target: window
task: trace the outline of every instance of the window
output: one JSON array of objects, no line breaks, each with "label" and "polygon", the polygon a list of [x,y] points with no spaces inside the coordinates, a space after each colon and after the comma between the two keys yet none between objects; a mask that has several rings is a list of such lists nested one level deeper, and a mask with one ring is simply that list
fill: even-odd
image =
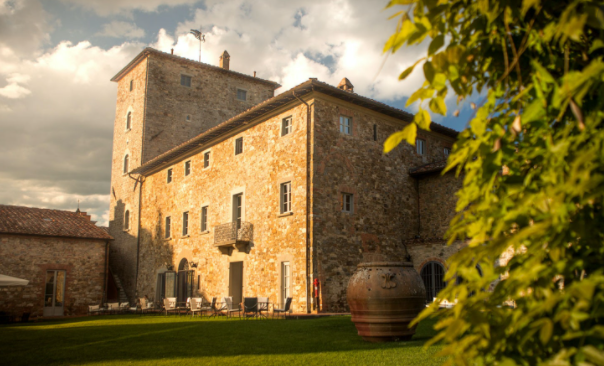
[{"label": "window", "polygon": [[290,271],[290,262],[281,262],[281,295],[282,307],[286,304],[287,298],[291,296],[290,283],[291,272]]},{"label": "window", "polygon": [[184,175],[186,176],[190,175],[191,171],[191,161],[189,160],[190,161],[186,161],[184,165]]},{"label": "window", "polygon": [[446,147],[444,149],[444,154],[445,158],[448,158],[450,154],[451,151],[450,148]]},{"label": "window", "polygon": [[281,136],[284,136],[290,134],[292,131],[292,116],[285,118],[282,121],[282,127]]},{"label": "window", "polygon": [[208,206],[205,206],[201,208],[201,231],[204,232],[208,231],[207,225],[208,211]]},{"label": "window", "polygon": [[237,100],[244,101],[248,100],[247,99],[247,91],[242,89],[237,89]]},{"label": "window", "polygon": [[126,130],[130,130],[131,128],[131,121],[132,113],[129,111],[127,114],[126,126]]},{"label": "window", "polygon": [[170,218],[169,216],[165,218],[165,237],[166,239],[171,237],[171,216]]},{"label": "window", "polygon": [[417,138],[419,139],[416,139],[416,150],[417,154],[422,155],[426,154],[425,153],[425,140],[421,139]]},{"label": "window", "polygon": [[183,236],[187,236],[188,234],[189,213],[190,212],[184,212],[183,214],[182,233]]},{"label": "window", "polygon": [[167,183],[171,183],[172,182],[173,174],[173,169],[171,168],[167,170]]},{"label": "window", "polygon": [[129,160],[129,156],[127,153],[124,158],[123,167],[123,172],[124,174],[128,173],[129,169],[128,170]]},{"label": "window", "polygon": [[181,75],[180,85],[187,87],[191,87],[191,82],[192,78],[189,76],[185,75]]},{"label": "window", "polygon": [[352,133],[352,120],[350,117],[340,116],[340,132],[346,134],[351,135]]},{"label": "window", "polygon": [[130,214],[129,210],[126,210],[124,216],[124,230],[129,230],[130,228],[129,221],[130,223]]},{"label": "window", "polygon": [[185,117],[186,122],[191,122],[191,115],[187,114]]},{"label": "window", "polygon": [[133,91],[133,80],[131,80],[130,83],[129,87],[129,91]]},{"label": "window", "polygon": [[281,199],[281,205],[280,203],[281,208],[280,213],[286,213],[291,212],[291,182],[281,183],[280,193]]},{"label": "window", "polygon": [[208,168],[210,165],[210,152],[208,151],[209,152],[205,152],[203,157],[204,161],[204,168]]},{"label": "window", "polygon": [[342,193],[342,210],[343,212],[352,213],[353,211],[353,194],[346,193]]},{"label": "window", "polygon": [[373,140],[376,141],[377,141],[377,126],[375,123],[373,126]]},{"label": "window", "polygon": [[235,140],[235,155],[241,154],[243,151],[243,137],[241,137]]},{"label": "window", "polygon": [[243,194],[238,194],[233,196],[233,220],[232,222],[236,223],[236,226],[237,230],[241,228],[242,214]]},{"label": "window", "polygon": [[443,265],[438,262],[432,261],[424,265],[421,270],[420,273],[426,289],[426,299],[428,303],[432,302],[434,298],[436,298],[438,293],[445,287],[444,276],[445,271]]}]

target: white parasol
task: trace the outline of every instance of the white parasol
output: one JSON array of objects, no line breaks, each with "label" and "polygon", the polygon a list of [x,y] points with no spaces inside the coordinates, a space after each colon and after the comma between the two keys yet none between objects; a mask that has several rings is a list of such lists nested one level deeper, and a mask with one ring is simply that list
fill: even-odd
[{"label": "white parasol", "polygon": [[17,286],[21,285],[22,286],[28,285],[29,281],[27,280],[13,277],[0,274],[0,286]]}]

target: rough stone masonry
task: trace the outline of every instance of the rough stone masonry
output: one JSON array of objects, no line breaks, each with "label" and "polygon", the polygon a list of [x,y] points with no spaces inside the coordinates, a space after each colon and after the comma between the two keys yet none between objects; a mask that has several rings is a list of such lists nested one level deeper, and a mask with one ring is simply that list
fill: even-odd
[{"label": "rough stone masonry", "polygon": [[[119,275],[131,299],[146,295],[159,301],[163,297],[225,297],[267,296],[276,307],[282,305],[286,297],[293,297],[292,311],[348,311],[345,296],[347,282],[365,253],[381,253],[393,260],[405,260],[409,254],[416,269],[428,278],[430,274],[422,269],[430,262],[447,268],[444,261],[464,243],[444,246],[443,234],[455,210],[455,192],[461,183],[452,175],[438,174],[457,135],[455,131],[433,123],[430,132],[420,132],[421,149],[404,143],[388,154],[381,153],[385,138],[412,121],[413,115],[356,94],[349,79],[336,88],[313,78],[274,97],[275,83],[147,48],[112,79],[118,83],[111,190],[110,233],[116,239],[111,245],[110,267]],[[317,303],[312,282],[319,279]],[[226,229],[232,240],[223,240]],[[132,124],[126,128],[129,111]]]}]

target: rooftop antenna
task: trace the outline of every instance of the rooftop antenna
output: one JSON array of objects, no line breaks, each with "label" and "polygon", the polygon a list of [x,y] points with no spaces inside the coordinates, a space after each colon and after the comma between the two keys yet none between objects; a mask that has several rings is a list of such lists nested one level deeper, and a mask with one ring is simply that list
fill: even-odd
[{"label": "rooftop antenna", "polygon": [[191,29],[190,33],[194,35],[194,37],[200,41],[199,48],[199,62],[201,62],[201,43],[204,42],[205,42],[205,36],[202,32],[202,27],[201,25],[199,30],[193,29]]}]

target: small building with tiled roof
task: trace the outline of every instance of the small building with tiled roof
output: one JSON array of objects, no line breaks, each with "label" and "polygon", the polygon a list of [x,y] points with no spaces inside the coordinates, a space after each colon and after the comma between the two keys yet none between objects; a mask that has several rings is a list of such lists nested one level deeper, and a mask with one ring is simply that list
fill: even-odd
[{"label": "small building with tiled roof", "polygon": [[104,295],[107,287],[109,243],[114,239],[106,231],[95,225],[90,216],[78,210],[74,212],[58,210],[7,205],[0,205],[0,274],[28,280],[28,284],[24,286],[0,286],[0,311],[13,316],[28,314],[32,317],[47,316],[81,315],[88,313],[88,305],[98,304],[104,301]]},{"label": "small building with tiled roof", "polygon": [[355,93],[353,81],[344,77],[337,87],[312,78],[274,97],[278,84],[230,70],[238,62],[236,54],[223,53],[217,67],[147,48],[111,80],[118,83],[114,136],[109,231],[116,241],[111,245],[111,265],[132,300],[145,295],[159,302],[169,296],[185,302],[188,297],[231,297],[236,305],[245,296],[267,296],[276,307],[282,305],[291,296],[293,312],[347,311],[346,290],[348,280],[366,253],[380,252],[392,260],[405,260],[409,254],[429,287],[429,301],[444,282],[445,259],[464,243],[460,242],[446,248],[443,237],[449,219],[454,215],[458,181],[453,174],[435,175],[454,143],[458,132],[433,122],[429,131],[419,131],[416,146],[403,143],[387,155],[382,152],[386,138],[413,122],[413,114]]}]

